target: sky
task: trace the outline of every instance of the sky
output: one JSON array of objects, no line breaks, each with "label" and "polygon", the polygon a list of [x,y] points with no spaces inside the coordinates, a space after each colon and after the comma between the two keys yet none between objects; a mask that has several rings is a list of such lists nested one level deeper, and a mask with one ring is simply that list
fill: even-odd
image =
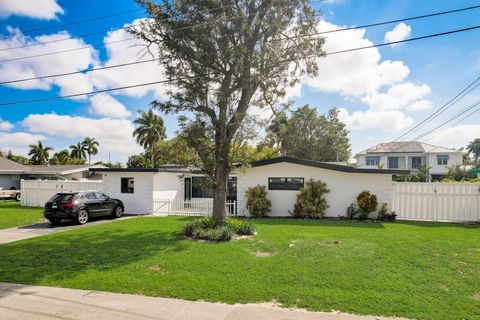
[{"label": "sky", "polygon": [[[340,110],[340,119],[347,125],[353,154],[381,142],[388,142],[398,137],[440,108],[480,75],[480,29],[450,35],[318,58],[319,74],[314,78],[303,78],[298,86],[289,89],[289,98],[295,101],[293,109],[308,104],[323,113],[334,106]],[[0,82],[82,70],[93,67],[101,67],[151,58],[140,53],[142,43],[120,29],[146,16],[145,12],[132,0],[107,1],[41,0],[0,0]],[[100,161],[125,162],[129,156],[143,151],[132,138],[133,122],[139,110],[147,110],[153,99],[168,99],[165,85],[158,85],[81,97],[24,104],[0,106],[0,151],[24,155],[28,154],[28,145],[40,140],[57,151],[83,140],[87,136],[93,136],[100,142],[99,153],[93,160]],[[37,80],[0,85],[0,103],[73,94],[162,80],[162,69],[155,61],[126,67]],[[317,28],[322,31],[361,25],[478,5],[479,1],[421,0],[325,0],[313,2],[313,6],[323,13]],[[380,26],[327,34],[324,50],[329,52],[377,44],[480,25],[480,8],[452,14]],[[461,122],[453,121],[424,137],[420,141],[455,148],[465,147],[468,142],[480,136],[480,111]],[[480,99],[480,89],[476,89],[435,119],[404,138],[410,140],[435,127]],[[173,138],[178,128],[176,115],[162,115],[167,129],[167,138]],[[92,45],[84,49],[23,59],[25,57],[82,47]],[[268,118],[268,111],[255,111]],[[106,15],[113,15],[103,19],[96,19]]]}]

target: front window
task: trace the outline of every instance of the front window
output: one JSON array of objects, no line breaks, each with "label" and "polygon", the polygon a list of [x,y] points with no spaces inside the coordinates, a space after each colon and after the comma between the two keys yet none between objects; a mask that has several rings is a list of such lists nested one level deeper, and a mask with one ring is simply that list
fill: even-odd
[{"label": "front window", "polygon": [[437,158],[437,164],[440,165],[448,165],[449,156],[447,155],[438,155]]},{"label": "front window", "polygon": [[388,168],[394,169],[398,169],[399,167],[399,158],[397,157],[388,157]]},{"label": "front window", "polygon": [[271,190],[299,190],[299,189],[304,187],[304,178],[290,177],[273,177],[268,179],[268,189]]},{"label": "front window", "polygon": [[192,177],[192,198],[213,198],[214,196],[214,192],[212,187],[212,183],[209,181],[211,180],[206,177]]},{"label": "front window", "polygon": [[134,178],[132,177],[123,177],[125,178],[121,178],[121,193],[134,193]]},{"label": "front window", "polygon": [[419,169],[422,165],[422,157],[412,157],[411,160],[412,161],[411,168],[414,169]]},{"label": "front window", "polygon": [[378,156],[367,156],[366,159],[366,165],[369,166],[379,166],[380,162],[380,157]]}]

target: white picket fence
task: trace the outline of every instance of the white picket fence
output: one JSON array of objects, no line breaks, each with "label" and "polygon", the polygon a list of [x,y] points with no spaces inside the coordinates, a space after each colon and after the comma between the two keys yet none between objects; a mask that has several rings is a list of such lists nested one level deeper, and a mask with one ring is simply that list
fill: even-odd
[{"label": "white picket fence", "polygon": [[414,220],[443,221],[465,222],[470,221],[480,221],[480,184],[472,183],[425,183],[400,182],[394,183],[392,208],[398,215],[397,219]]},{"label": "white picket fence", "polygon": [[43,207],[48,200],[55,194],[61,192],[66,192],[92,190],[104,191],[104,185],[102,181],[78,181],[56,180],[21,180],[21,206]]},{"label": "white picket fence", "polygon": [[[211,216],[213,211],[213,199],[196,199],[188,201],[175,200],[161,199],[153,199],[154,209],[154,214],[163,215],[170,215],[193,216]],[[227,208],[226,208],[228,216],[236,216],[237,212],[237,206],[236,201],[227,201]]]}]

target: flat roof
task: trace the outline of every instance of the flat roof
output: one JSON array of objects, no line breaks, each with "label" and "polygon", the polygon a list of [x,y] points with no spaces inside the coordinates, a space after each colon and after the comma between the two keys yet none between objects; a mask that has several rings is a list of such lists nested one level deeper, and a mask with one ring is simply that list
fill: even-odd
[{"label": "flat roof", "polygon": [[177,167],[167,166],[169,167],[149,168],[92,168],[88,170],[94,172],[135,172],[156,173],[160,172],[183,173],[195,173],[200,171],[200,169],[193,167]]},{"label": "flat roof", "polygon": [[281,157],[262,160],[256,162],[252,164],[252,167],[257,167],[284,162],[302,165],[336,171],[351,173],[364,173],[387,174],[408,174],[412,171],[408,170],[398,169],[387,169],[359,168],[333,163],[310,160],[292,157],[286,156]]}]

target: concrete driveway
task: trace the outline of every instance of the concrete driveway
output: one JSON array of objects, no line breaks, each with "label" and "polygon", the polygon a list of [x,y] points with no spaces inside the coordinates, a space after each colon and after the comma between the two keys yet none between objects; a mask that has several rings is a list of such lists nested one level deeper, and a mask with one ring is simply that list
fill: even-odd
[{"label": "concrete driveway", "polygon": [[137,215],[123,215],[121,218],[117,219],[104,218],[100,219],[98,218],[89,222],[84,225],[77,225],[75,222],[66,220],[62,221],[60,225],[55,226],[48,222],[44,222],[31,225],[7,229],[0,230],[0,244],[8,243],[30,238],[41,236],[64,231],[96,225],[100,224],[109,223],[113,221],[126,219],[134,217],[137,217]]},{"label": "concrete driveway", "polygon": [[175,299],[148,297],[136,295],[69,289],[51,287],[29,286],[0,283],[0,318],[4,320],[44,319],[87,320],[97,319],[108,320],[112,319],[125,320],[145,319],[154,320],[173,320],[177,319],[188,320],[289,320],[297,319],[312,320],[360,320],[393,319],[389,318],[366,316],[359,316],[335,313],[309,312],[304,310],[279,308],[268,304],[261,304],[229,305],[225,304],[189,301]]}]

